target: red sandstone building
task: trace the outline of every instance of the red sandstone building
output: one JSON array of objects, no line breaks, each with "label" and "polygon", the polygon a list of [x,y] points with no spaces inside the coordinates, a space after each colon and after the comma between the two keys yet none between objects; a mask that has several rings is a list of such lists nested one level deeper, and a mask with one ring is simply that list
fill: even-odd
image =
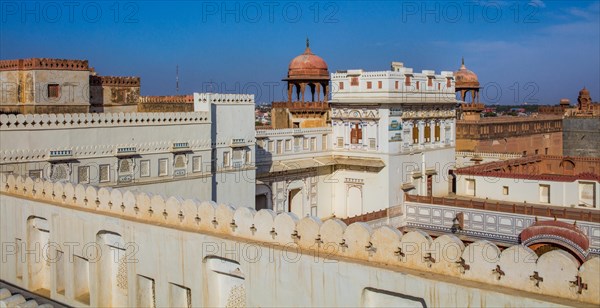
[{"label": "red sandstone building", "polygon": [[[477,75],[466,68],[463,60],[461,67],[454,75],[456,80],[456,92],[460,94],[460,99],[465,103],[461,103],[457,124],[456,135],[456,150],[468,152],[501,153],[513,153],[525,155],[537,154],[554,155],[562,155],[563,151],[562,132],[562,115],[552,115],[521,117],[498,117],[482,118],[481,114],[485,107],[479,100],[479,83]],[[469,92],[471,97],[469,102],[466,102]]]}]

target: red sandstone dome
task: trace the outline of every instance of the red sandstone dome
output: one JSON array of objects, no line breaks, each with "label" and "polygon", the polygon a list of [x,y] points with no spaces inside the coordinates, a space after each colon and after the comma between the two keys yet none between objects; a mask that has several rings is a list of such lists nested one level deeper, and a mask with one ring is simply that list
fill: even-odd
[{"label": "red sandstone dome", "polygon": [[547,243],[562,246],[577,256],[580,261],[585,261],[589,250],[589,239],[586,234],[581,231],[576,225],[554,220],[556,221],[537,221],[532,225],[521,232],[520,237],[521,243],[526,246],[531,246],[537,244]]},{"label": "red sandstone dome", "polygon": [[307,79],[305,78],[316,79],[314,78],[321,79],[318,77],[329,79],[328,67],[325,61],[320,57],[312,53],[309,47],[308,40],[306,49],[304,53],[296,57],[290,62],[289,66],[288,75],[288,79]]},{"label": "red sandstone dome", "polygon": [[472,71],[467,69],[464,63],[464,58],[462,64],[459,70],[454,73],[455,79],[456,80],[455,85],[456,89],[465,88],[479,88],[480,85],[478,79],[477,75]]},{"label": "red sandstone dome", "polygon": [[585,87],[579,91],[579,95],[581,96],[585,95],[589,95],[590,91],[589,93],[589,90]]}]

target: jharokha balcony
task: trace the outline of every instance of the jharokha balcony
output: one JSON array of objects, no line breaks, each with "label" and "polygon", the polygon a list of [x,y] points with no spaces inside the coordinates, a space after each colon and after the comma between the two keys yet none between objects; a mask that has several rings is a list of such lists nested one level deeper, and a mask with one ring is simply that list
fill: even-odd
[{"label": "jharokha balcony", "polygon": [[326,111],[330,109],[328,102],[320,101],[322,102],[272,102],[272,108],[286,108],[292,111]]},{"label": "jharokha balcony", "polygon": [[485,109],[485,105],[482,103],[462,103],[460,107],[462,111],[481,111]]}]

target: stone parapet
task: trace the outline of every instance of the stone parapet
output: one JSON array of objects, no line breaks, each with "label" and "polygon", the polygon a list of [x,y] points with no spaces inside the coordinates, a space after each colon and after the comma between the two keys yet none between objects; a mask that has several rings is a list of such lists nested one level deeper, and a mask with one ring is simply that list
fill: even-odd
[{"label": "stone parapet", "polygon": [[144,104],[167,103],[186,103],[193,104],[193,95],[180,95],[178,96],[140,96],[139,101],[139,103]]},{"label": "stone parapet", "polygon": [[111,76],[90,76],[90,86],[108,86],[131,87],[140,87],[140,77],[133,77]]},{"label": "stone parapet", "polygon": [[27,70],[61,70],[84,71],[89,71],[88,60],[75,60],[61,59],[39,58],[32,58],[28,59],[8,60],[0,60],[0,71]]},{"label": "stone parapet", "polygon": [[[590,180],[600,182],[600,158],[590,157],[576,157],[549,155],[533,155],[514,159],[464,167],[456,170],[455,173],[465,175],[507,178],[572,182],[578,180]],[[564,169],[550,170],[544,165],[552,163]],[[569,172],[562,163],[567,162],[573,165],[574,169]],[[585,167],[574,167],[579,164]]]},{"label": "stone parapet", "polygon": [[514,153],[505,153],[483,152],[476,152],[460,151],[456,151],[454,156],[473,157],[491,158],[504,159],[514,159],[522,157],[522,154]]},{"label": "stone parapet", "polygon": [[440,206],[498,212],[553,218],[569,219],[577,221],[586,221],[594,223],[600,223],[600,211],[587,209],[575,208],[571,208],[521,202],[515,202],[484,199],[480,199],[460,197],[461,198],[424,196],[413,195],[405,194],[406,202],[415,202]]},{"label": "stone parapet", "polygon": [[12,115],[0,114],[0,130],[32,130],[96,127],[133,126],[139,126],[150,125],[154,126],[161,125],[186,124],[210,123],[209,112],[174,112],[172,113],[89,113],[67,114],[24,114]]},{"label": "stone parapet", "polygon": [[321,134],[332,134],[332,127],[322,127],[318,128],[296,128],[274,129],[256,129],[256,138],[263,138],[273,136],[291,136],[298,135]]},{"label": "stone parapet", "polygon": [[254,104],[254,94],[232,94],[210,93],[197,93],[197,97],[201,103],[226,104],[232,104],[241,103],[250,104]]},{"label": "stone parapet", "polygon": [[429,273],[433,273],[486,285],[504,287],[540,295],[566,299],[581,303],[600,304],[600,258],[591,258],[581,265],[564,250],[553,250],[538,257],[530,248],[518,245],[502,250],[489,241],[479,241],[467,245],[453,235],[442,235],[433,240],[429,235],[421,231],[412,231],[403,235],[397,230],[386,226],[373,230],[367,224],[359,222],[348,226],[338,219],[321,220],[310,216],[300,219],[292,213],[282,213],[277,215],[271,210],[256,211],[245,207],[234,208],[228,205],[207,201],[201,202],[194,200],[114,189],[47,181],[12,175],[0,175],[0,192],[4,198],[21,198],[46,203],[50,206],[60,206],[138,222],[244,241],[250,241],[259,245],[294,247],[308,251],[326,251],[327,258],[352,260],[364,264],[383,265],[400,271],[404,268]]},{"label": "stone parapet", "polygon": [[292,111],[304,111],[308,112],[315,111],[325,111],[330,110],[330,105],[326,102],[272,102],[272,108],[286,108]]}]

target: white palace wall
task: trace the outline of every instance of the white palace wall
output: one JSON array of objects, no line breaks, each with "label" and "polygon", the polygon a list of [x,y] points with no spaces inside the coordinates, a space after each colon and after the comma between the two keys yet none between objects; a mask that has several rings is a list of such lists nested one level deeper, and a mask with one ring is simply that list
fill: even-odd
[{"label": "white palace wall", "polygon": [[[560,250],[548,252],[539,257],[528,248],[518,245],[501,251],[493,243],[482,241],[466,245],[452,235],[443,235],[434,240],[420,230],[403,234],[389,226],[373,230],[364,223],[355,223],[349,226],[336,219],[322,221],[314,217],[299,218],[289,213],[275,214],[268,210],[257,211],[242,207],[235,209],[227,205],[106,188],[39,181],[10,175],[1,177],[0,188],[1,233],[3,260],[0,278],[23,288],[47,294],[53,299],[75,306],[165,306],[181,305],[208,306],[417,306],[425,307],[474,306],[547,307],[600,304],[600,259],[592,258],[580,266],[570,255]],[[42,247],[48,247],[52,262],[42,258]],[[59,250],[64,262],[55,261]],[[103,253],[100,258],[94,253],[96,248]]]},{"label": "white palace wall", "polygon": [[211,200],[253,207],[255,186],[254,147],[255,142],[253,115],[254,97],[250,95],[196,93],[198,109],[194,112],[152,113],[100,113],[0,115],[0,172],[27,175],[35,177],[108,187],[118,187],[148,192]]}]

